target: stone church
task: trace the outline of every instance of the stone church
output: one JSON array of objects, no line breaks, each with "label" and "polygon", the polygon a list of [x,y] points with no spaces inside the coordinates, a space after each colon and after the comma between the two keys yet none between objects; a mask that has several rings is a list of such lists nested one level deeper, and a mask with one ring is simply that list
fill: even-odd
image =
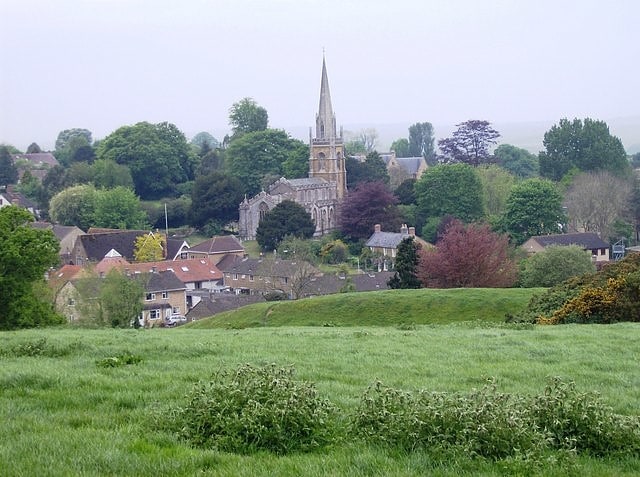
[{"label": "stone church", "polygon": [[309,170],[308,178],[294,179],[281,178],[264,191],[249,199],[245,198],[239,207],[239,237],[244,240],[254,240],[260,219],[270,210],[284,200],[292,200],[303,206],[311,216],[316,226],[315,236],[321,236],[338,228],[338,215],[340,203],[346,194],[346,176],[343,132],[337,133],[336,120],[332,106],[325,61],[323,57],[319,109],[316,117],[315,138],[310,127],[309,135],[310,147]]}]

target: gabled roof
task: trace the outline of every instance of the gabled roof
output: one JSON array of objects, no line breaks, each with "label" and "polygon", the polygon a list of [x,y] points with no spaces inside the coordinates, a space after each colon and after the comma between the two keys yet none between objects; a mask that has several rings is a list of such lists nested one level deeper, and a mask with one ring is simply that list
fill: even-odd
[{"label": "gabled roof", "polygon": [[67,226],[40,221],[31,222],[31,226],[38,229],[45,229],[51,230],[60,241],[70,234],[74,232],[84,233],[81,229],[76,226]]},{"label": "gabled roof", "polygon": [[144,284],[146,293],[147,292],[178,291],[187,289],[186,288],[185,284],[178,278],[174,272],[170,271],[161,271],[153,273],[147,273],[131,275],[134,279],[139,280]]},{"label": "gabled roof", "polygon": [[201,253],[210,255],[219,254],[244,252],[244,248],[238,239],[232,235],[228,235],[224,236],[215,236],[190,248],[189,247],[189,252]]},{"label": "gabled roof", "polygon": [[368,240],[365,245],[369,247],[391,248],[395,249],[400,243],[404,238],[408,238],[410,236],[407,234],[391,232],[380,232],[374,232]]},{"label": "gabled roof", "polygon": [[130,272],[135,273],[147,273],[155,270],[160,272],[165,271],[171,271],[184,283],[190,283],[220,280],[223,276],[221,271],[214,265],[205,259],[181,259],[183,260],[144,262],[131,264],[127,267]]},{"label": "gabled roof", "polygon": [[210,297],[205,297],[192,308],[186,315],[189,319],[196,320],[212,316],[222,312],[239,308],[243,306],[259,302],[266,301],[262,295],[246,295],[224,294],[215,294]]},{"label": "gabled roof", "polygon": [[51,152],[43,152],[41,153],[36,153],[16,154],[12,155],[14,161],[19,160],[25,160],[35,166],[39,166],[46,165],[52,167],[60,164]]},{"label": "gabled roof", "polygon": [[171,260],[176,259],[183,250],[183,247],[185,250],[189,249],[189,245],[185,240],[181,239],[168,238],[166,241],[167,243],[167,260]]},{"label": "gabled roof", "polygon": [[95,272],[99,274],[106,274],[114,268],[121,270],[131,265],[125,258],[123,258],[116,250],[112,249],[104,256],[104,258],[97,263],[95,267]]},{"label": "gabled roof", "polygon": [[560,246],[577,245],[582,247],[582,248],[591,250],[596,249],[609,248],[610,244],[600,238],[597,234],[589,232],[584,233],[575,233],[535,236],[530,238],[543,247],[547,247],[553,245],[562,245]]},{"label": "gabled roof", "polygon": [[15,191],[12,185],[6,186],[6,190],[0,192],[0,195],[4,197],[10,204],[16,205],[32,211],[36,211],[36,204],[19,192]]},{"label": "gabled roof", "polygon": [[126,260],[133,260],[134,256],[135,242],[137,237],[148,234],[148,231],[134,230],[124,230],[112,231],[101,233],[91,233],[95,229],[90,229],[90,233],[85,234],[78,237],[81,242],[89,260],[94,261],[101,261],[111,249],[115,250],[121,254]]}]

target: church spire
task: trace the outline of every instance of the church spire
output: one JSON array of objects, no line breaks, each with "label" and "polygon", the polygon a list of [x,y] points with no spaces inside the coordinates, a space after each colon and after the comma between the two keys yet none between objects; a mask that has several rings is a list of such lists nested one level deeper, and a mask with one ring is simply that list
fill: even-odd
[{"label": "church spire", "polygon": [[336,128],[336,121],[332,106],[327,73],[326,68],[326,64],[324,54],[323,59],[321,84],[319,110],[316,119],[316,139],[328,139],[337,137]]}]

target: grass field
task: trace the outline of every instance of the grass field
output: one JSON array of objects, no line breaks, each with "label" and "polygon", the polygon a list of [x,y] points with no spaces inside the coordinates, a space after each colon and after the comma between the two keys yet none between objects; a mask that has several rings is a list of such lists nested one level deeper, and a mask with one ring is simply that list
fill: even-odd
[{"label": "grass field", "polygon": [[[319,392],[347,412],[353,409],[368,385],[379,379],[387,385],[409,390],[422,388],[438,391],[467,391],[480,386],[494,376],[501,391],[538,394],[552,375],[574,380],[581,391],[596,391],[620,414],[637,414],[640,403],[640,376],[637,365],[640,354],[640,325],[632,324],[597,326],[518,327],[499,324],[467,321],[447,324],[407,326],[297,327],[286,326],[242,329],[204,329],[192,327],[149,330],[104,330],[48,329],[1,333],[0,349],[0,474],[4,476],[200,475],[223,476],[302,475],[306,476],[529,475],[640,475],[639,457],[595,458],[579,456],[567,462],[553,460],[533,468],[524,464],[462,459],[440,463],[419,452],[402,454],[352,441],[319,452],[278,457],[270,454],[238,455],[192,448],[158,425],[172,408],[177,407],[197,381],[209,379],[214,372],[244,363],[294,365],[298,378],[315,382]],[[140,362],[118,367],[104,367],[105,360],[128,354],[141,358]]]}]

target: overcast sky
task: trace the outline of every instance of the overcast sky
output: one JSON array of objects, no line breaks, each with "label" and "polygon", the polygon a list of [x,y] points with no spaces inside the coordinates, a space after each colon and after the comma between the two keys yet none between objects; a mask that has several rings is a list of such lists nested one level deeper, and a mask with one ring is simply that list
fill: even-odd
[{"label": "overcast sky", "polygon": [[336,120],[346,128],[431,121],[434,125],[459,123],[468,119],[485,119],[495,123],[540,121],[552,124],[561,118],[588,117],[606,120],[640,116],[640,0],[357,0],[0,0],[0,140],[24,150],[33,140],[44,148],[53,148],[59,130],[77,127],[90,129],[98,140],[121,126],[141,121],[174,123],[189,137],[200,131],[209,131],[220,139],[228,129],[229,106],[244,97],[252,97],[269,112],[270,126],[295,131],[312,126],[317,109],[324,47]]}]

